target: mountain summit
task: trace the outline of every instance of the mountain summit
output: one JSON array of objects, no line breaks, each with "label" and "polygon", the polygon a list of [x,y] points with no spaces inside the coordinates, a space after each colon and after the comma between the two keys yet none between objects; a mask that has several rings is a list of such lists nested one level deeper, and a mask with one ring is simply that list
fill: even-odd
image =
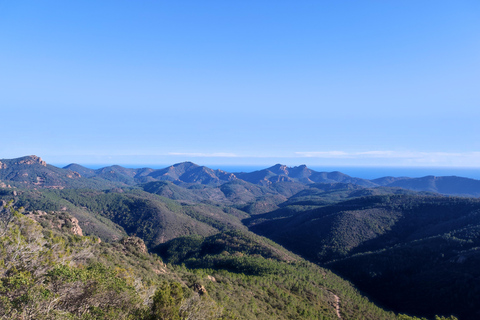
[{"label": "mountain summit", "polygon": [[32,155],[14,159],[4,159],[0,160],[0,180],[8,181],[14,185],[25,187],[37,187],[60,188],[67,186],[70,181],[81,178],[80,174],[69,170],[65,170],[48,164],[38,156]]},{"label": "mountain summit", "polygon": [[39,157],[34,155],[29,155],[31,156],[25,156],[20,158],[12,159],[2,159],[3,162],[0,161],[0,169],[5,169],[9,166],[28,165],[38,165],[46,167],[47,166],[46,162]]},{"label": "mountain summit", "polygon": [[466,196],[480,196],[480,180],[453,176],[443,177],[428,176],[419,178],[399,177],[386,177],[370,180],[353,177],[338,171],[330,172],[319,172],[311,169],[304,165],[290,167],[281,164],[277,164],[268,168],[251,172],[232,173],[221,170],[216,170],[190,162],[178,163],[162,169],[142,168],[127,168],[116,165],[108,166],[95,170],[73,163],[61,169],[48,164],[38,156],[31,155],[13,159],[0,159],[0,180],[4,184],[27,188],[76,188],[80,187],[102,189],[143,184],[158,181],[168,181],[178,185],[188,185],[195,184],[213,187],[217,187],[227,183],[242,180],[249,183],[265,187],[271,187],[281,183],[285,187],[287,183],[290,187],[295,186],[295,190],[299,191],[298,187],[316,183],[338,184],[336,183],[350,184],[365,188],[386,187],[401,188],[416,191],[423,191],[434,192],[447,195]]},{"label": "mountain summit", "polygon": [[256,184],[264,185],[266,186],[276,182],[286,181],[304,183],[302,184],[321,183],[335,183],[339,182],[356,184],[361,186],[370,187],[376,186],[376,184],[366,179],[354,178],[340,172],[318,172],[308,168],[306,165],[302,165],[294,167],[289,167],[279,164],[277,164],[269,168],[248,173],[236,173],[238,178]]}]

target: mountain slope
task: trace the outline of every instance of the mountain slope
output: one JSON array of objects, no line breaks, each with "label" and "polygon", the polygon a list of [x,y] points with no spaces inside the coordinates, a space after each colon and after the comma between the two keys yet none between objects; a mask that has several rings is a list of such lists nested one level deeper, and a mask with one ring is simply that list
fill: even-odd
[{"label": "mountain slope", "polygon": [[0,189],[0,200],[8,201],[15,198],[18,205],[23,207],[28,211],[39,210],[47,212],[66,212],[77,218],[86,235],[93,235],[107,241],[113,241],[127,235],[136,235],[144,239],[149,247],[180,236],[196,234],[203,235],[210,235],[220,230],[237,229],[246,229],[240,221],[248,216],[245,212],[232,208],[199,203],[190,205],[182,205],[174,201],[145,192],[134,190],[103,191],[83,189],[79,190],[70,189],[58,190],[20,190]]},{"label": "mountain slope", "polygon": [[[330,272],[308,262],[261,237],[243,232],[226,232],[207,237],[187,237],[175,239],[161,245],[155,249],[168,263],[182,264],[190,268],[211,270],[214,281],[207,281],[205,288],[213,296],[229,301],[225,308],[231,311],[233,315],[243,319],[338,319],[337,310],[342,319],[396,319],[395,315],[374,307],[365,298],[360,298],[354,288]],[[242,311],[231,309],[231,305],[242,305]]]},{"label": "mountain slope", "polygon": [[[200,185],[212,187],[218,187],[224,184],[237,181],[244,181],[259,186],[268,187],[271,192],[288,197],[314,183],[330,184],[341,183],[371,188],[380,186],[460,196],[480,196],[480,181],[461,177],[441,177],[429,176],[421,178],[395,177],[387,177],[371,180],[362,179],[349,176],[337,171],[331,172],[318,172],[310,169],[304,165],[293,167],[278,164],[269,168],[248,173],[231,173],[220,170],[215,170],[189,162],[178,163],[163,169],[140,168],[134,169],[115,165],[93,170],[77,164],[70,164],[62,169],[47,164],[40,158],[36,156],[28,156],[15,159],[0,159],[0,187],[10,186],[24,188],[52,188],[56,189],[69,188],[107,189],[115,187],[132,186],[158,181],[167,181],[172,182],[181,187],[190,188],[194,185]],[[215,190],[210,197],[220,197],[217,201],[224,202],[223,196]]]},{"label": "mountain slope", "polygon": [[[293,205],[245,221],[252,223],[250,230],[267,237],[310,260],[325,264],[357,285],[362,290],[386,306],[396,311],[431,317],[438,313],[458,315],[462,319],[473,319],[479,316],[475,301],[480,288],[480,274],[475,266],[480,260],[479,232],[480,228],[480,200],[437,196],[401,195],[383,195],[358,198],[327,206],[312,208]],[[464,292],[453,296],[453,292]]]},{"label": "mountain slope", "polygon": [[479,319],[480,315],[477,302],[480,291],[480,272],[478,268],[480,261],[480,229],[478,224],[449,232],[406,242],[395,246],[355,255],[326,264],[331,269],[354,282],[359,289],[373,297],[381,304],[397,312],[403,312],[431,318],[436,314],[452,314],[461,319]]},{"label": "mountain slope", "polygon": [[79,173],[81,176],[89,178],[95,176],[95,170],[88,168],[85,167],[78,164],[72,163],[62,168],[64,169],[71,170],[71,171]]},{"label": "mountain slope", "polygon": [[412,190],[421,191],[430,191],[448,195],[467,196],[471,196],[476,197],[480,196],[480,181],[478,180],[453,176],[435,177],[437,176],[428,176],[420,178],[408,178],[398,179],[387,184],[385,186],[394,187],[399,187]]},{"label": "mountain slope", "polygon": [[[268,237],[283,245],[316,261],[326,262],[352,253],[363,252],[435,235],[466,226],[471,221],[465,218],[480,209],[480,200],[472,199],[452,198],[437,196],[386,195],[357,198],[331,205],[313,209],[301,209],[282,219],[265,220],[261,215],[256,217],[261,222],[250,221],[252,225],[252,230]],[[308,243],[314,244],[315,250],[310,247]],[[267,218],[274,213],[266,213]]]},{"label": "mountain slope", "polygon": [[169,167],[151,172],[147,177],[157,180],[165,180],[174,182],[197,183],[208,185],[219,185],[236,179],[235,175],[221,170],[215,170],[189,162],[185,162],[176,164]]},{"label": "mountain slope", "polygon": [[[5,234],[0,235],[1,258],[3,262],[0,266],[0,311],[9,318],[99,319],[121,320],[126,319],[150,320],[155,319],[265,319],[338,319],[337,313],[343,319],[397,319],[396,315],[380,309],[364,298],[348,283],[326,270],[307,262],[265,239],[248,233],[228,232],[206,238],[194,237],[176,239],[165,245],[178,261],[187,257],[189,266],[194,256],[197,262],[194,270],[172,264],[166,265],[155,255],[149,255],[141,238],[127,237],[113,243],[99,242],[94,238],[69,234],[67,228],[57,229],[54,224],[41,224],[24,216],[16,214]],[[31,252],[34,248],[37,255],[11,254],[20,249],[24,252]],[[49,213],[36,218],[40,221],[50,221]],[[204,267],[214,265],[215,269]],[[197,250],[199,246],[206,250]]]},{"label": "mountain slope", "polygon": [[283,202],[288,198],[284,195],[291,195],[303,189],[303,185],[299,185],[296,183],[279,183],[266,187],[255,185],[239,179],[216,186],[193,184],[183,184],[180,186],[168,181],[157,181],[148,183],[142,186],[143,190],[184,203],[191,204],[202,202],[209,202],[215,204],[228,205],[232,205],[250,214],[255,214],[267,212],[278,208],[278,204]]},{"label": "mountain slope", "polygon": [[269,168],[248,173],[234,173],[238,178],[255,184],[266,185],[271,185],[272,183],[285,181],[298,182],[305,184],[314,183],[337,183],[335,182],[351,183],[363,186],[372,187],[377,185],[369,180],[354,178],[339,172],[317,172],[308,168],[304,165],[293,167],[288,167],[284,165],[278,164]]},{"label": "mountain slope", "polygon": [[[0,181],[4,181],[4,184],[8,184],[14,187],[23,188],[46,188],[50,189],[79,188],[104,189],[125,185],[125,183],[116,179],[105,179],[97,177],[97,174],[93,175],[91,171],[86,168],[76,165],[72,165],[65,169],[59,168],[48,164],[39,157],[33,155],[14,159],[0,159]],[[88,176],[83,176],[78,172],[71,169],[76,168],[86,173]]]},{"label": "mountain slope", "polygon": [[15,159],[4,159],[0,160],[0,180],[7,181],[18,186],[27,187],[33,186],[38,187],[60,188],[64,187],[69,183],[74,183],[81,178],[80,174],[73,172],[69,170],[65,170],[49,165],[39,157],[35,156],[27,156]]}]

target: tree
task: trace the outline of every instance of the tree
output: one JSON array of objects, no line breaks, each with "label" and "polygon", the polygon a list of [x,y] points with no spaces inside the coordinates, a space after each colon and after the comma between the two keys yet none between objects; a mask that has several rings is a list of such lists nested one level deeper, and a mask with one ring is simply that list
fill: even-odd
[{"label": "tree", "polygon": [[151,320],[180,320],[180,307],[183,300],[183,292],[182,288],[179,283],[173,282],[164,282],[159,286],[154,295],[153,299],[153,303],[151,309]]},{"label": "tree", "polygon": [[4,236],[7,231],[9,226],[12,222],[14,220],[15,214],[16,213],[20,213],[18,212],[24,210],[21,207],[19,211],[14,210],[13,205],[13,200],[9,201],[11,202],[6,203],[2,201],[3,203],[0,209],[0,237]]}]

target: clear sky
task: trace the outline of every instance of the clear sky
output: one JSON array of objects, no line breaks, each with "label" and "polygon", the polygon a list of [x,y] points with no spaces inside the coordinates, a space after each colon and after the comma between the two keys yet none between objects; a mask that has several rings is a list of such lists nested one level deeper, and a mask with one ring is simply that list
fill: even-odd
[{"label": "clear sky", "polygon": [[0,159],[35,154],[51,163],[112,164],[169,164],[189,160],[200,164],[247,165],[271,165],[275,163],[339,166],[435,166],[480,167],[480,0],[306,1],[261,0],[224,1],[176,1],[88,0],[76,1],[0,0],[0,106],[1,128]]}]

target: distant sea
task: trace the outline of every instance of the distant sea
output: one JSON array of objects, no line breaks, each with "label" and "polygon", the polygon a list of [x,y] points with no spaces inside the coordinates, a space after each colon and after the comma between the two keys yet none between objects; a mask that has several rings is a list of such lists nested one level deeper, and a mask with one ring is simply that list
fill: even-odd
[{"label": "distant sea", "polygon": [[[454,176],[465,177],[480,180],[480,168],[467,168],[445,167],[349,167],[317,166],[307,166],[311,169],[320,172],[324,171],[326,172],[339,171],[350,176],[366,179],[374,179],[387,176],[400,177],[409,177],[416,178],[430,175],[437,176]],[[204,165],[213,169],[220,169],[229,172],[251,172],[264,169],[270,166],[244,166],[240,165],[236,166],[228,165]],[[122,164],[121,166],[128,168],[146,168],[161,169],[171,165],[154,165]],[[111,165],[112,164],[99,165],[85,165],[85,167],[96,169]],[[55,165],[61,167],[66,165]]]}]

